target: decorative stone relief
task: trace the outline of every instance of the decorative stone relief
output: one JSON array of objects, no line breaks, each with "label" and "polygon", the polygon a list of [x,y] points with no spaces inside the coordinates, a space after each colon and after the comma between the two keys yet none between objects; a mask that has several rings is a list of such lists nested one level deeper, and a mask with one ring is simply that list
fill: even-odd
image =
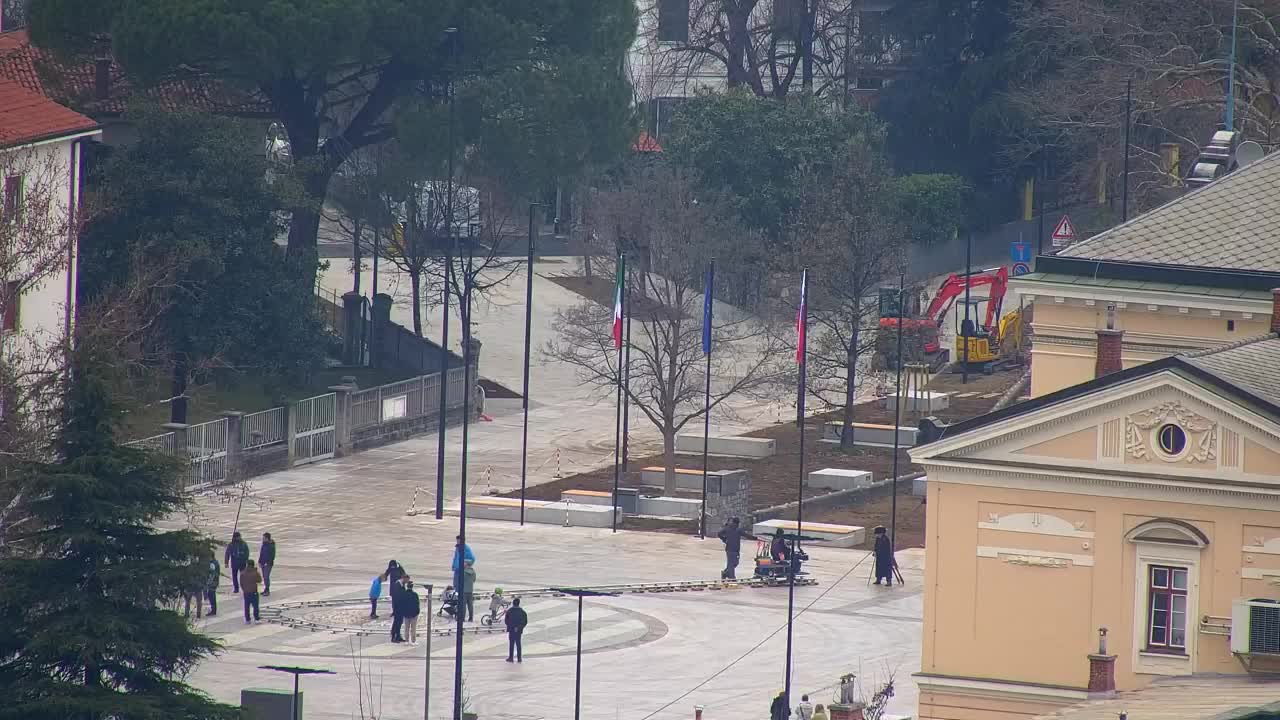
[{"label": "decorative stone relief", "polygon": [[1205,463],[1216,460],[1216,423],[1187,408],[1177,401],[1170,401],[1151,409],[1130,415],[1126,420],[1126,451],[1131,458],[1140,459],[1160,456],[1151,446],[1151,430],[1169,423],[1178,424],[1187,435],[1188,449],[1181,459],[1193,463]]},{"label": "decorative stone relief", "polygon": [[1006,562],[1010,564],[1035,567],[1052,568],[1068,568],[1072,564],[1069,560],[1061,558],[1027,555],[1002,555],[1001,558]]}]

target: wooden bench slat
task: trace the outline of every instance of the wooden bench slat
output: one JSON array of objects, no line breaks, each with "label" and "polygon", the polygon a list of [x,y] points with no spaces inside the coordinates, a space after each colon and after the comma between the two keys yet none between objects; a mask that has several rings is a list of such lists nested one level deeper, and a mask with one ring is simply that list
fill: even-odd
[{"label": "wooden bench slat", "polygon": [[613,493],[606,491],[597,491],[577,489],[563,490],[561,495],[572,495],[596,497],[611,497]]},{"label": "wooden bench slat", "polygon": [[[673,471],[677,474],[691,474],[702,475],[702,470],[677,468]],[[654,473],[665,472],[665,468],[659,467],[647,467],[642,468],[642,472],[650,472]],[[709,474],[714,474],[715,471],[709,471]]]}]

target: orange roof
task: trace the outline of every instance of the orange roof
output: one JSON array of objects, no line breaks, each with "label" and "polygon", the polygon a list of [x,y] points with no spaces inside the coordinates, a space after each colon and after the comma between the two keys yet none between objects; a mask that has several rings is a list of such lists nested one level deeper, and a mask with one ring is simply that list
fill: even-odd
[{"label": "orange roof", "polygon": [[646,131],[641,131],[639,135],[631,147],[634,152],[662,152],[662,146]]},{"label": "orange roof", "polygon": [[0,77],[0,148],[12,147],[97,129],[98,125],[94,120],[58,104],[40,94],[30,91],[15,81]]},{"label": "orange roof", "polygon": [[[47,96],[61,103],[75,106],[95,115],[115,115],[124,112],[129,96],[136,94],[120,65],[112,59],[109,68],[109,95],[104,99],[95,98],[95,65],[92,60],[64,62],[32,45],[25,30],[0,33],[0,77],[15,80],[28,89]],[[168,78],[137,92],[166,111],[184,110],[235,115],[270,115],[271,105],[255,91],[242,91],[214,78],[193,73],[185,76]]]}]

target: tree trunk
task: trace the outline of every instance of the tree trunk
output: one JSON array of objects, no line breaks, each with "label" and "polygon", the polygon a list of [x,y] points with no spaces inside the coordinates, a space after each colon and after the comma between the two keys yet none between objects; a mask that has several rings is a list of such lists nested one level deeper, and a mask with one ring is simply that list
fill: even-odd
[{"label": "tree trunk", "polygon": [[174,355],[171,390],[171,413],[170,422],[186,424],[187,420],[187,400],[186,396],[188,369],[189,365],[186,353],[179,352]]},{"label": "tree trunk", "polygon": [[842,423],[840,446],[843,450],[853,448],[854,440],[854,430],[852,424],[854,420],[854,410],[856,375],[856,367],[858,359],[859,326],[858,319],[855,319],[853,327],[852,338],[847,350],[846,382],[845,401]]},{"label": "tree trunk", "polygon": [[352,292],[359,295],[361,291],[362,254],[361,241],[364,228],[364,224],[362,219],[358,217],[354,219],[353,246],[352,254],[353,268],[353,287]]},{"label": "tree trunk", "polygon": [[664,480],[663,485],[663,495],[670,497],[676,496],[675,451],[675,431],[669,427],[663,431]]},{"label": "tree trunk", "polygon": [[413,327],[414,331],[417,336],[422,337],[421,286],[421,269],[410,269]]},{"label": "tree trunk", "polygon": [[317,241],[322,207],[324,202],[331,173],[325,170],[315,170],[305,173],[302,179],[304,199],[290,209],[291,213],[287,250],[288,257],[294,262],[301,280],[314,285],[318,264],[318,254]]}]

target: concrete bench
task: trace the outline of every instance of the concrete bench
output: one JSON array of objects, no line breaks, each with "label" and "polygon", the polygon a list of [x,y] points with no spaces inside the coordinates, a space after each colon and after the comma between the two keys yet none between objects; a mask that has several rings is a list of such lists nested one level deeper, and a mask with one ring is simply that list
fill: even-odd
[{"label": "concrete bench", "polygon": [[562,491],[561,496],[562,501],[584,504],[593,505],[609,506],[613,504],[613,497],[611,492],[603,491],[595,491],[575,489]]},{"label": "concrete bench", "polygon": [[[910,392],[903,404],[903,412],[923,412],[930,413],[948,408],[950,395],[946,393],[923,391]],[[898,395],[890,395],[882,399],[882,407],[891,412],[896,412]]]},{"label": "concrete bench", "polygon": [[[526,500],[525,509],[525,522],[566,526],[607,528],[612,526],[615,509],[606,505],[590,505],[579,502]],[[520,502],[518,498],[486,497],[482,498],[469,498],[467,502],[467,518],[472,519],[482,519],[518,522],[520,517]],[[460,509],[458,504],[446,509],[447,515],[458,516]]]},{"label": "concrete bench", "polygon": [[809,472],[806,485],[811,488],[838,490],[847,490],[869,486],[874,478],[871,472],[865,471],[829,468]]},{"label": "concrete bench", "polygon": [[638,498],[637,510],[639,515],[648,515],[689,518],[699,518],[701,509],[701,501],[697,499],[668,497],[667,496],[651,497],[642,496]]},{"label": "concrete bench", "polygon": [[[727,436],[719,437],[711,436],[707,442],[708,455],[750,458],[763,458],[776,455],[776,443],[775,439],[738,436]],[[703,454],[704,436],[699,433],[680,433],[676,435],[675,451],[682,454]]]},{"label": "concrete bench", "polygon": [[[719,493],[725,481],[733,482],[746,479],[746,470],[712,470],[707,473],[708,492]],[[680,490],[692,491],[700,493],[702,489],[702,471],[698,469],[689,469],[677,468],[675,472],[676,488]],[[663,487],[665,483],[665,476],[664,467],[652,466],[641,469],[641,484],[646,486]]]},{"label": "concrete bench", "polygon": [[[822,523],[804,522],[800,529],[803,536],[817,538],[832,546],[848,548],[862,544],[865,539],[865,528],[858,526],[850,526]],[[773,535],[779,528],[785,533],[796,533],[797,523],[792,520],[775,519],[754,523],[752,533],[761,538]]]},{"label": "concrete bench", "polygon": [[[864,423],[853,423],[855,446],[880,447],[892,447],[894,443],[894,426],[888,425]],[[899,447],[908,448],[915,446],[919,428],[907,426],[897,426]],[[836,443],[840,442],[842,423],[838,421],[829,421],[824,423],[823,442]]]}]

